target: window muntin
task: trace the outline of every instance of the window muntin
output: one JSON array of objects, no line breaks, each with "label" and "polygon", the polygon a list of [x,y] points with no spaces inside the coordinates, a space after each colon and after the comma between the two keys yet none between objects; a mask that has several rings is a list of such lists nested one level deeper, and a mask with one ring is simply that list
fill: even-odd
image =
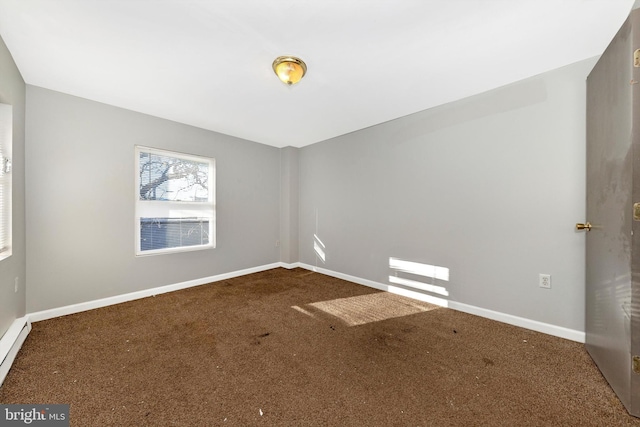
[{"label": "window muntin", "polygon": [[215,159],[144,147],[136,147],[136,255],[146,255],[211,248],[215,247],[215,202]]}]

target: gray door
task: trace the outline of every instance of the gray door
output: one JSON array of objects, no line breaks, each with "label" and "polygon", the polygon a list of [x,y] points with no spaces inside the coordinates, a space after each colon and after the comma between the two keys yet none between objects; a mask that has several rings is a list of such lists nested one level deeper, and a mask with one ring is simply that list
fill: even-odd
[{"label": "gray door", "polygon": [[[631,415],[640,416],[639,376],[633,370],[633,355],[638,355],[639,331],[637,324],[640,314],[637,309],[639,277],[640,222],[634,220],[633,200],[640,202],[640,125],[639,83],[640,69],[634,66],[634,51],[640,48],[640,10],[635,10],[629,17],[587,78],[587,219],[592,227],[586,234],[586,348],[607,380]],[[639,124],[634,131],[634,122]]]}]

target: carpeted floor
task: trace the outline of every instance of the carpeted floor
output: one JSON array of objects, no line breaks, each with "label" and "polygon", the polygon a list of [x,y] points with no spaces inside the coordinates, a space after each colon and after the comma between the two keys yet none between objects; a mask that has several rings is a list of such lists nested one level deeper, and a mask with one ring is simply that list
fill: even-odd
[{"label": "carpeted floor", "polygon": [[640,426],[640,419],[629,416],[580,344],[385,293],[301,269],[276,269],[163,295],[36,323],[0,390],[0,403],[70,403],[71,426],[552,426]]}]

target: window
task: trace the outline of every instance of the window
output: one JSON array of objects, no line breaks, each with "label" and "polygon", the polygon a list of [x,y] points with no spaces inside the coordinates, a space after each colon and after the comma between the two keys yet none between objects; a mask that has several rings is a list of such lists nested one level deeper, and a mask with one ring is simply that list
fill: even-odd
[{"label": "window", "polygon": [[12,255],[12,221],[11,217],[12,211],[12,193],[11,172],[12,128],[12,106],[0,103],[0,261]]},{"label": "window", "polygon": [[135,152],[136,170],[136,205],[135,209],[136,225],[136,255],[148,255],[193,250],[215,248],[215,159],[137,146]]}]

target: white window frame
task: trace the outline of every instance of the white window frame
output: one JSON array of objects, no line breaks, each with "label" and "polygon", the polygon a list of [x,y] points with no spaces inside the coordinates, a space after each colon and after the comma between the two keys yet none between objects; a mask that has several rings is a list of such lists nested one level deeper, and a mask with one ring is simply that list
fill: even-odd
[{"label": "white window frame", "polygon": [[13,122],[12,105],[0,104],[0,196],[2,199],[0,203],[0,261],[10,257],[12,254],[12,175],[11,171],[12,167],[11,159],[12,153],[13,142],[12,134]]},{"label": "white window frame", "polygon": [[[216,247],[215,200],[215,158],[189,154],[172,151],[141,146],[135,146],[135,256],[142,256],[154,255],[212,249]],[[208,179],[208,200],[200,202],[168,201],[140,200],[140,153],[147,153],[171,157],[208,164],[209,168]],[[209,219],[209,243],[201,245],[194,245],[141,251],[141,230],[140,219],[148,217],[155,218],[190,218],[197,217]]]}]

